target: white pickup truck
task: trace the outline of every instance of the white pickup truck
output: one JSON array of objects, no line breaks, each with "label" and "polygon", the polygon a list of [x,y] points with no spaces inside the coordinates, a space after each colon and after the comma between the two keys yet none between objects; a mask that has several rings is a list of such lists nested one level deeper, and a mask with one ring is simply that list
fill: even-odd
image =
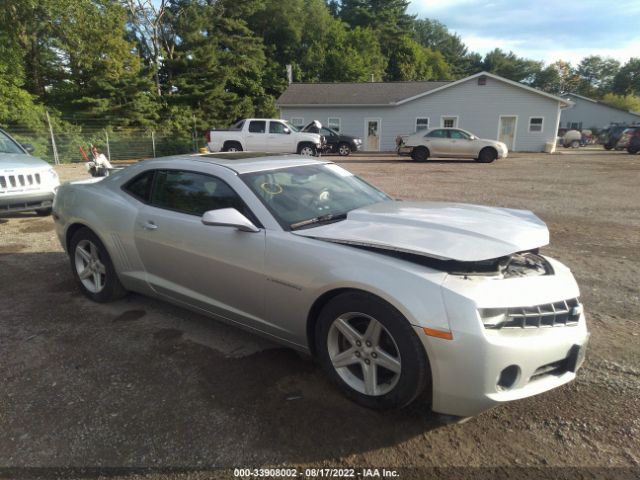
[{"label": "white pickup truck", "polygon": [[313,133],[302,132],[297,128],[283,120],[271,119],[245,119],[239,121],[226,130],[211,130],[206,134],[209,152],[228,152],[245,151],[283,153],[296,153],[301,155],[316,156],[322,151],[323,144],[321,135]]}]

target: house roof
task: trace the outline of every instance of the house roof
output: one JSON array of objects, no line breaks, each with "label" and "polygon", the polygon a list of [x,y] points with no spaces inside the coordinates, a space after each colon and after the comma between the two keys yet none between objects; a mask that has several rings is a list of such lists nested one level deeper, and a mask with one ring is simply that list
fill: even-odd
[{"label": "house roof", "polygon": [[279,107],[293,106],[300,107],[357,106],[384,106],[389,107],[399,105],[456,85],[481,76],[485,76],[532,92],[558,101],[564,106],[571,106],[572,102],[525,85],[487,72],[480,72],[471,76],[455,81],[426,81],[392,82],[340,83],[294,83],[289,86],[276,102]]},{"label": "house roof", "polygon": [[409,81],[407,82],[381,82],[359,83],[294,83],[289,86],[277,101],[278,105],[315,105],[319,106],[334,105],[367,105],[388,106],[396,104],[401,101],[446,85],[452,82],[420,81]]},{"label": "house roof", "polygon": [[598,100],[587,97],[574,93],[569,92],[565,95],[568,97],[575,97],[595,104],[612,109],[627,113],[636,116],[640,117],[640,112],[637,112],[617,107],[603,102]]}]

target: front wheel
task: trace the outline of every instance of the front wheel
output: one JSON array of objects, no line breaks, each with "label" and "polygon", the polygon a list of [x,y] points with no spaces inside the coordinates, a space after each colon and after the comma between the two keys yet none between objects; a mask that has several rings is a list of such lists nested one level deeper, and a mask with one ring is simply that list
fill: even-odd
[{"label": "front wheel", "polygon": [[485,148],[480,151],[477,161],[481,163],[490,163],[494,162],[497,158],[497,151],[492,148]]},{"label": "front wheel", "polygon": [[123,297],[126,291],[119,280],[106,248],[97,236],[87,228],[82,228],[73,235],[70,244],[69,254],[72,271],[81,291],[88,297],[97,302],[108,302]]},{"label": "front wheel", "polygon": [[301,146],[298,150],[298,154],[300,155],[307,156],[317,156],[317,149],[314,145],[306,144]]},{"label": "front wheel", "polygon": [[430,384],[430,370],[424,348],[406,318],[392,306],[375,296],[359,292],[350,292],[339,295],[322,309],[316,327],[316,347],[321,365],[346,396],[363,406],[377,409],[400,408],[412,403]]}]

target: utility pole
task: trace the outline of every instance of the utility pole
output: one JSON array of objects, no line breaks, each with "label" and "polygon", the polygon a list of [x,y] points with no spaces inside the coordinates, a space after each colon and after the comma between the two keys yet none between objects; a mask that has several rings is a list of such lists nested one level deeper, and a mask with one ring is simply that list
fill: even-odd
[{"label": "utility pole", "polygon": [[48,111],[45,111],[48,124],[49,128],[51,142],[54,159],[54,164],[56,165],[60,165],[57,148],[50,118]]},{"label": "utility pole", "polygon": [[109,161],[111,161],[110,148],[108,131],[105,129],[106,146],[107,150],[107,157]]},{"label": "utility pole", "polygon": [[153,154],[153,158],[156,158],[156,152],[155,135],[153,129],[151,132],[152,148]]}]

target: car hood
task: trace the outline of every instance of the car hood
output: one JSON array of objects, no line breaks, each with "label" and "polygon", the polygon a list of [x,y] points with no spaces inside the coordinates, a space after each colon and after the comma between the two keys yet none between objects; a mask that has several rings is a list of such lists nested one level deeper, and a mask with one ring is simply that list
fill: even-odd
[{"label": "car hood", "polygon": [[292,232],[297,235],[340,243],[398,251],[427,256],[432,258],[468,262],[488,260],[540,247],[549,243],[549,233],[545,224],[530,211],[480,206],[467,204],[432,202],[411,202],[389,201],[350,211],[345,221]]},{"label": "car hood", "polygon": [[9,170],[25,168],[40,168],[49,167],[48,163],[36,157],[26,154],[0,153],[0,170]]}]

